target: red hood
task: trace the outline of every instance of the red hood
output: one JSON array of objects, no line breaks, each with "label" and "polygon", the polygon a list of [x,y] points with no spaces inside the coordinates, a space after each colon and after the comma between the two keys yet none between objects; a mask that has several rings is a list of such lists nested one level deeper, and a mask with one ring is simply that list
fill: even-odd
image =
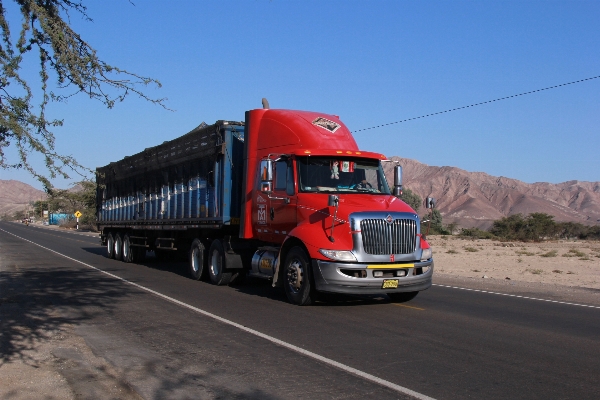
[{"label": "red hood", "polygon": [[[335,242],[329,242],[328,238],[331,231],[332,219],[336,207],[328,207],[328,194],[300,193],[298,197],[297,209],[298,213],[298,227],[302,232],[303,241],[310,247],[314,245],[314,249],[323,247],[323,243],[330,243],[326,248],[335,249],[352,249],[352,241],[349,220],[349,215],[356,212],[403,212],[417,214],[412,208],[402,201],[391,195],[345,194],[337,194],[339,198],[339,205],[336,217],[336,222],[334,230]],[[316,254],[309,249],[313,258]]]}]

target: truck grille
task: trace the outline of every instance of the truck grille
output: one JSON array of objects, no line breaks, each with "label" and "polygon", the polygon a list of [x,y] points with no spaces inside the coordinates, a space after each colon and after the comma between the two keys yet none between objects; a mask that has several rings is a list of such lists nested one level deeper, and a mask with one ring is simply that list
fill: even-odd
[{"label": "truck grille", "polygon": [[414,252],[416,247],[416,237],[417,231],[416,222],[411,219],[397,219],[389,223],[382,219],[365,219],[360,222],[363,246],[366,253],[375,255],[394,254],[409,254]]}]

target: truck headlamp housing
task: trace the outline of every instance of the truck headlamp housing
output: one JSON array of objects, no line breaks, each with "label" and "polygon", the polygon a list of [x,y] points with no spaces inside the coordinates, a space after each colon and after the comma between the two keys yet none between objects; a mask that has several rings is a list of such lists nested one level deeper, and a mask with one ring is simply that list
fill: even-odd
[{"label": "truck headlamp housing", "polygon": [[431,248],[427,248],[422,250],[421,261],[426,261],[432,258],[432,252]]},{"label": "truck headlamp housing", "polygon": [[354,255],[351,251],[335,250],[320,249],[319,252],[328,258],[337,261],[354,262],[358,261]]}]

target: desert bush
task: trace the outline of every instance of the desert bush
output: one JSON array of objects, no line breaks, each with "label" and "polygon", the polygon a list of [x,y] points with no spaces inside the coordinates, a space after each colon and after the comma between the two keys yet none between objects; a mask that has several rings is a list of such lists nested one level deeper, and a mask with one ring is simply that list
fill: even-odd
[{"label": "desert bush", "polygon": [[517,249],[516,254],[519,255],[534,256],[535,254],[535,253],[523,250],[518,250]]},{"label": "desert bush", "polygon": [[543,271],[542,269],[526,269],[526,271],[532,273],[530,274],[540,275],[544,272]]},{"label": "desert bush", "polygon": [[460,237],[478,239],[495,239],[495,237],[492,233],[478,229],[479,228],[462,228],[459,234]]},{"label": "desert bush", "polygon": [[576,249],[572,248],[566,253],[561,256],[566,257],[587,257],[587,254],[580,251]]}]

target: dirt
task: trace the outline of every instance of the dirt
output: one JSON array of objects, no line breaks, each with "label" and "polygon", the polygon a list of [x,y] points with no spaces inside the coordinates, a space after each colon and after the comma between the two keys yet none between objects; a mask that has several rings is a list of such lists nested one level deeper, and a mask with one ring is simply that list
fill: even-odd
[{"label": "dirt", "polygon": [[428,238],[434,251],[435,272],[440,274],[468,278],[513,281],[582,288],[600,289],[600,242],[592,241],[552,241],[536,243],[504,242],[489,240],[476,240],[445,236],[432,236]]}]

